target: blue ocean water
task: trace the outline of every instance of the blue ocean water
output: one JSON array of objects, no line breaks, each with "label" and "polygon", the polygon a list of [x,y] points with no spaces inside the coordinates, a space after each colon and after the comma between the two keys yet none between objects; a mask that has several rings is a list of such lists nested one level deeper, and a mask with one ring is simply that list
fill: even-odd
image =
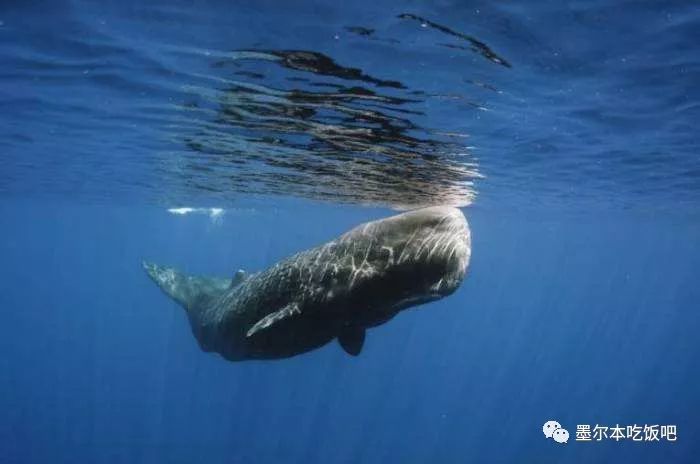
[{"label": "blue ocean water", "polygon": [[[693,2],[308,2],[155,1],[84,2],[57,0],[0,4],[0,303],[0,463],[130,463],[629,462],[698,462],[700,276],[700,50],[700,8]],[[199,349],[182,310],[162,294],[140,269],[144,258],[193,273],[229,276],[238,268],[256,272],[295,252],[325,242],[359,223],[430,203],[461,206],[472,228],[472,262],[462,287],[451,297],[406,312],[370,331],[360,357],[349,357],[336,343],[286,360],[231,363]],[[624,426],[675,425],[676,441],[576,440],[577,425]],[[542,424],[557,419],[572,435],[565,445],[543,437]]]}]

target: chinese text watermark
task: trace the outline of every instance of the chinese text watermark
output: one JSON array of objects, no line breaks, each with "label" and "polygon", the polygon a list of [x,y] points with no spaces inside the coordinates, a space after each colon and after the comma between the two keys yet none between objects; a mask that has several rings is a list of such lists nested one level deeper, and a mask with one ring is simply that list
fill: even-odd
[{"label": "chinese text watermark", "polygon": [[[658,442],[662,441],[675,442],[678,438],[676,425],[645,424],[621,425],[616,423],[614,426],[583,424],[578,424],[576,428],[575,441],[580,442],[597,442],[610,440],[618,442],[621,441],[646,442]],[[542,430],[546,438],[551,438],[558,443],[567,443],[569,439],[569,432],[557,421],[551,420],[544,423]]]}]

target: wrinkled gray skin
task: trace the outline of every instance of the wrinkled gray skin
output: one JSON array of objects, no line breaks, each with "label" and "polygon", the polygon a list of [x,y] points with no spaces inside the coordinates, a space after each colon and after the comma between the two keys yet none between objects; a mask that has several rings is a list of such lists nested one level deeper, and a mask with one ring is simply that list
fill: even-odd
[{"label": "wrinkled gray skin", "polygon": [[271,359],[290,357],[320,347],[337,337],[348,354],[357,355],[361,351],[366,329],[384,323],[404,309],[438,299],[453,293],[463,280],[470,258],[471,244],[469,227],[460,209],[448,207],[429,207],[360,225],[330,242],[296,254],[263,271],[246,277],[241,270],[232,279],[187,276],[171,268],[144,263],[144,268],[161,289],[185,308],[194,334],[203,350],[218,352],[228,360]]}]

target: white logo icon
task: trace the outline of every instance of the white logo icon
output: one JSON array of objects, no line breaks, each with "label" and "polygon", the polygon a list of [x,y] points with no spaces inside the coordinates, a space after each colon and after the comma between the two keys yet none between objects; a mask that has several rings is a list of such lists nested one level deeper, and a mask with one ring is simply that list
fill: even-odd
[{"label": "white logo icon", "polygon": [[543,432],[546,438],[552,438],[554,431],[558,429],[561,429],[561,424],[555,421],[548,421],[544,424],[543,428]]},{"label": "white logo icon", "polygon": [[543,426],[542,430],[546,438],[551,438],[555,441],[559,443],[567,443],[569,438],[569,433],[566,429],[562,428],[561,424],[556,421],[547,421]]},{"label": "white logo icon", "polygon": [[552,437],[556,442],[561,443],[567,443],[569,438],[569,433],[566,429],[560,428],[556,430],[555,430]]}]

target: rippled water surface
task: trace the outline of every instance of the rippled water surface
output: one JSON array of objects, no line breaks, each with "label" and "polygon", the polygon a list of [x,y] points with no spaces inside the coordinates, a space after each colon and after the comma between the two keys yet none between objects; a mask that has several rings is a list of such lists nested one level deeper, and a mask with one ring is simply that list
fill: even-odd
[{"label": "rippled water surface", "polygon": [[128,199],[148,204],[203,203],[229,206],[248,194],[294,196],[343,202],[408,207],[425,204],[511,204],[616,205],[660,208],[695,207],[700,199],[700,145],[696,129],[699,118],[700,14],[693,3],[546,2],[528,5],[512,2],[373,2],[371,7],[361,2],[246,2],[234,6],[214,1],[157,3],[6,2],[0,10],[1,148],[4,166],[0,174],[0,190],[7,196],[76,195],[89,201]]}]

